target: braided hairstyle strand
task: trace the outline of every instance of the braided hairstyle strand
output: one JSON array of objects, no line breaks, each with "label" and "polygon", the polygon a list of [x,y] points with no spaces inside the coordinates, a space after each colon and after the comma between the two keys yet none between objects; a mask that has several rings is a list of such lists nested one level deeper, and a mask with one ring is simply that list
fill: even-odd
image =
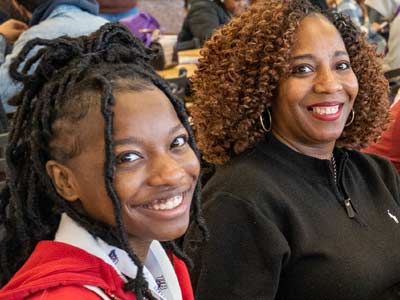
[{"label": "braided hairstyle strand", "polygon": [[[199,158],[199,153],[196,147],[193,135],[183,103],[173,96],[167,82],[157,75],[149,64],[153,54],[123,26],[109,23],[105,25],[92,35],[75,38],[62,37],[54,40],[35,39],[28,42],[10,67],[10,73],[13,78],[23,83],[23,90],[9,102],[18,106],[9,137],[9,145],[6,152],[8,171],[7,185],[0,194],[0,224],[5,230],[4,236],[0,237],[0,286],[5,285],[16,271],[23,265],[39,241],[47,239],[53,239],[60,220],[61,213],[65,213],[92,234],[126,251],[138,268],[137,278],[126,283],[125,288],[134,292],[138,300],[153,299],[143,274],[143,265],[128,244],[127,232],[122,221],[120,201],[113,185],[115,164],[115,156],[113,150],[113,115],[112,106],[116,103],[112,92],[116,89],[127,89],[133,91],[140,91],[156,87],[164,92],[173,105],[178,117],[189,134],[189,144]],[[79,130],[72,125],[84,118],[92,107],[100,109],[105,121],[104,135],[105,149],[104,178],[107,193],[113,204],[116,223],[114,227],[89,217],[58,195],[46,171],[45,165],[48,160],[54,159],[62,162],[79,154]],[[206,239],[208,233],[201,213],[199,192],[201,184],[197,183],[191,209],[191,214]],[[172,250],[175,255],[189,263],[188,259],[173,240],[162,244],[167,248]],[[31,67],[37,65],[33,74],[29,73]],[[35,55],[29,55],[34,47],[37,51]]]}]

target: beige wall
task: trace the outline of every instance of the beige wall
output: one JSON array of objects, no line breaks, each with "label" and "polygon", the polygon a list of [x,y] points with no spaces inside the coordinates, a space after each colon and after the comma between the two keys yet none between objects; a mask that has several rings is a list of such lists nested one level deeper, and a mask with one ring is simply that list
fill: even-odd
[{"label": "beige wall", "polygon": [[139,0],[138,3],[139,8],[148,12],[154,16],[158,20],[161,25],[163,32],[170,33],[177,33],[179,32],[185,16],[184,4],[184,0]]}]

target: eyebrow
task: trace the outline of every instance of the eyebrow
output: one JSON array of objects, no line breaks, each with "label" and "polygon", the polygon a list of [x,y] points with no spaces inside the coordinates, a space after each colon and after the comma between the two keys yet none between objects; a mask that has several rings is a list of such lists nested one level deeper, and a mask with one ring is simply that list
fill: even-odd
[{"label": "eyebrow", "polygon": [[[310,59],[314,59],[315,56],[311,54],[306,54],[302,55],[299,55],[292,58],[293,60]],[[345,56],[349,56],[347,52],[346,51],[338,50],[340,51],[335,51],[334,57]]]},{"label": "eyebrow", "polygon": [[[143,140],[139,138],[133,137],[126,137],[128,138],[124,138],[116,140],[113,141],[113,146],[130,145],[135,144],[139,144],[143,143]],[[177,124],[177,125],[171,128],[168,133],[170,135],[172,135],[182,129],[184,129],[184,126],[181,124]]]}]

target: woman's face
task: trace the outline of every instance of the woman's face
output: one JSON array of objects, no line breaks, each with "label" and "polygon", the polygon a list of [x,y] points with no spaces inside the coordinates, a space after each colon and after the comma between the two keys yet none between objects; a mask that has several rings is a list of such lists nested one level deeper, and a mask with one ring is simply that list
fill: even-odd
[{"label": "woman's face", "polygon": [[[200,168],[198,159],[188,143],[188,133],[181,123],[170,101],[158,88],[138,92],[120,92],[115,94],[116,102],[114,109],[114,128],[113,137],[116,162],[114,186],[121,202],[123,220],[131,241],[146,242],[153,240],[172,240],[178,238],[186,231],[189,220],[189,211]],[[106,192],[104,180],[104,119],[98,109],[89,112],[86,118],[81,122],[80,153],[65,164],[72,172],[76,186],[76,197],[71,201],[79,201],[85,212],[94,218],[114,226],[115,221],[112,203]]]},{"label": "woman's face", "polygon": [[291,64],[289,77],[280,82],[277,98],[272,102],[272,130],[279,136],[293,144],[314,147],[325,145],[332,147],[340,136],[342,132],[352,108],[358,92],[358,81],[350,65],[350,60],[341,36],[336,29],[327,19],[320,15],[312,15],[307,17],[301,22],[296,35],[291,55]]},{"label": "woman's face", "polygon": [[242,13],[245,9],[248,4],[248,0],[224,0],[224,5],[225,9],[233,15],[236,16]]}]

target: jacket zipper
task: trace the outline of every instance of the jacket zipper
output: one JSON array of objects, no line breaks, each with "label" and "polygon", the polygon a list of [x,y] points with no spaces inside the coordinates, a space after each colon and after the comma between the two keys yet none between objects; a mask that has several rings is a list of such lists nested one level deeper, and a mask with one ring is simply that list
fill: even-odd
[{"label": "jacket zipper", "polygon": [[[336,176],[338,178],[333,178],[333,180],[339,195],[340,195],[340,198],[344,199],[343,202],[348,217],[352,219],[355,218],[355,211],[352,204],[351,199],[347,194],[345,191],[344,186],[343,188],[340,184],[341,180],[339,180],[339,176],[341,169],[339,165],[338,168]],[[332,176],[335,177],[334,171],[333,173],[332,171]]]},{"label": "jacket zipper", "polygon": [[355,212],[352,205],[351,200],[349,197],[345,199],[344,202],[345,207],[347,214],[349,218],[354,218],[355,216]]}]

